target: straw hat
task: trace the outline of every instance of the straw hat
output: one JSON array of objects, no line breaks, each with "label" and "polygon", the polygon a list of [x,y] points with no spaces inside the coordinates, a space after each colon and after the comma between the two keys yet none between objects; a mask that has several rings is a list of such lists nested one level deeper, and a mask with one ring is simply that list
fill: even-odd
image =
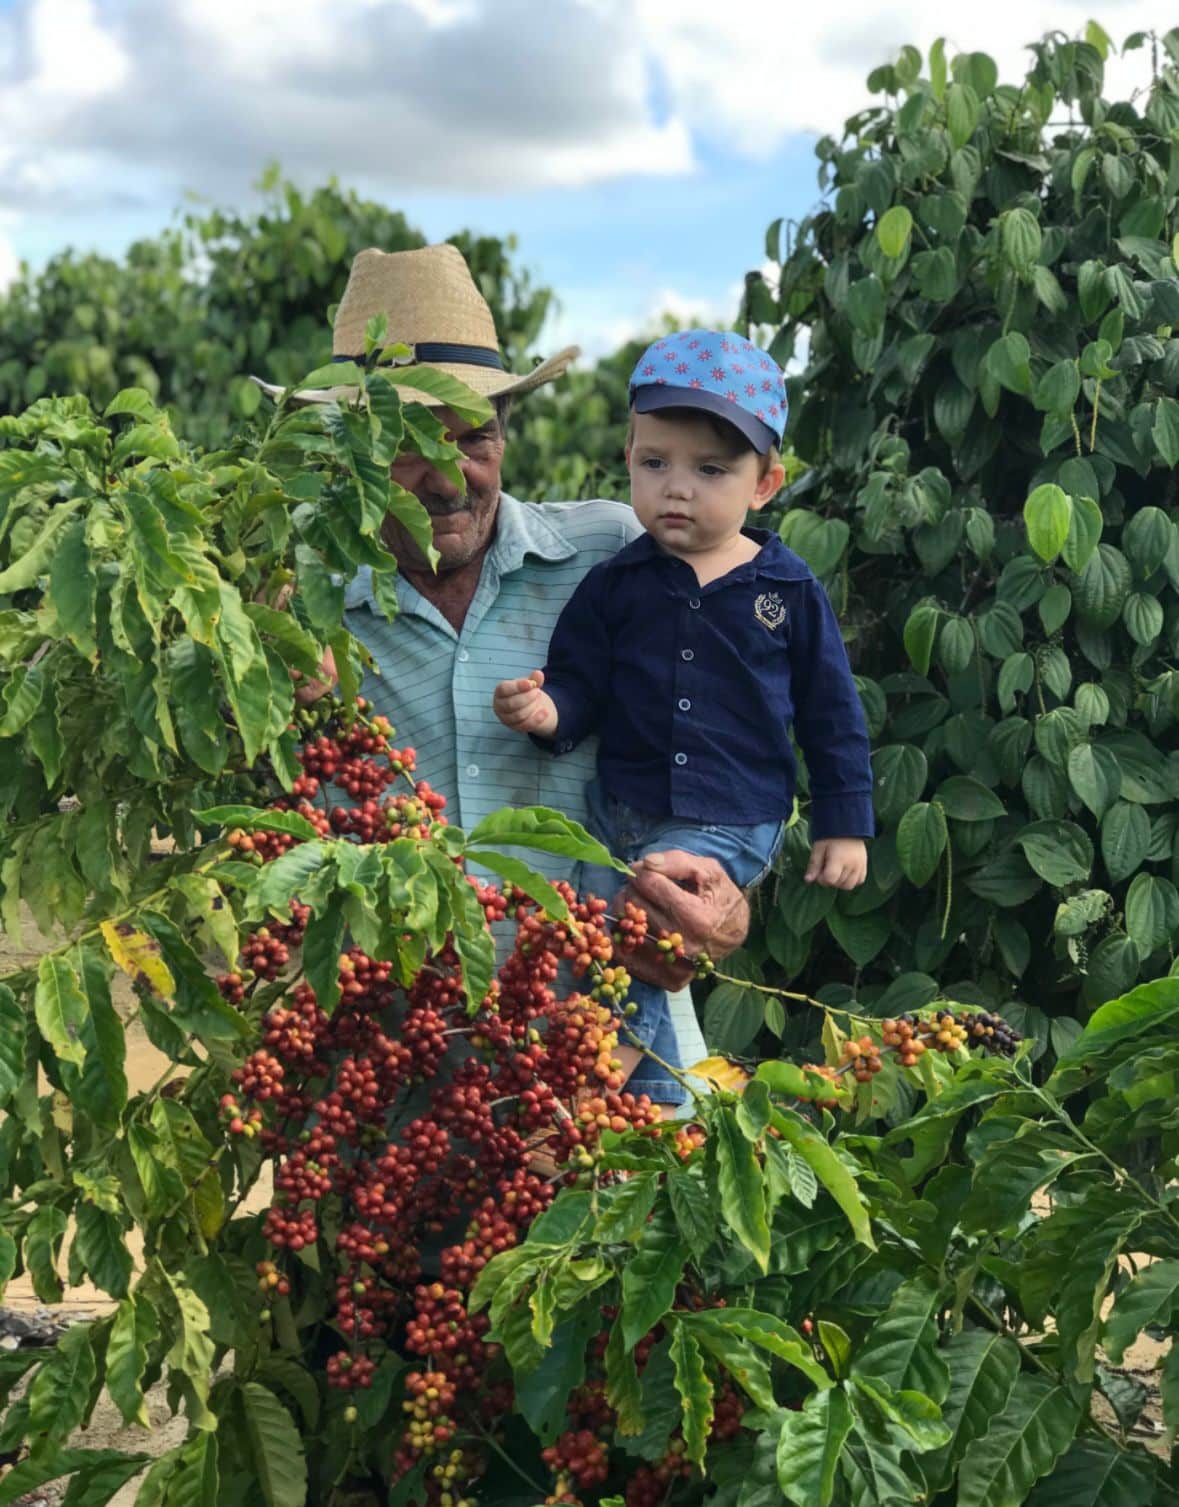
[{"label": "straw hat", "polygon": [[[397,365],[399,379],[411,377],[415,364],[427,365],[455,377],[486,398],[527,392],[563,374],[579,353],[578,346],[567,347],[521,376],[504,369],[491,311],[476,286],[461,252],[453,245],[443,244],[389,254],[376,249],[365,249],[355,257],[333,326],[333,362],[364,361],[366,322],[373,316],[383,314],[388,318],[388,341],[409,344],[415,351],[415,363]],[[347,400],[357,389],[345,386],[300,390],[293,395],[296,402],[321,403]],[[404,400],[436,405],[437,399],[398,382]],[[284,388],[253,377],[257,385],[275,399]]]}]

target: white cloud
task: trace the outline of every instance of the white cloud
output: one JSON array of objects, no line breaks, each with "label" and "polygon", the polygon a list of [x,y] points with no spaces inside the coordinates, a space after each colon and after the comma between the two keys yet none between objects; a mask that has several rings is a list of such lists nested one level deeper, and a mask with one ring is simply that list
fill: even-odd
[{"label": "white cloud", "polygon": [[[946,36],[949,52],[983,50],[994,56],[1004,77],[1021,77],[1028,59],[1026,46],[1050,29],[1078,35],[1096,11],[1117,46],[1135,29],[1166,31],[1177,19],[1157,0],[1114,0],[1101,8],[1092,0],[993,0],[987,5],[946,4],[946,0],[911,0],[904,6],[873,4],[868,0],[831,0],[826,4],[784,6],[763,0],[635,0],[639,32],[661,74],[672,106],[691,131],[754,157],[769,153],[791,132],[832,132],[868,101],[866,74],[911,42],[925,52],[938,36]],[[1141,51],[1126,61],[1111,59],[1107,73],[1111,90],[1141,83],[1148,65]]]},{"label": "white cloud", "polygon": [[[1095,0],[993,0],[986,6],[915,0],[900,8],[878,0],[833,0],[809,7],[772,0],[439,0],[126,0],[0,0],[0,210],[19,217],[6,228],[16,245],[51,245],[66,215],[73,235],[102,213],[123,207],[163,220],[187,190],[219,203],[242,203],[266,161],[276,159],[299,181],[316,184],[332,174],[392,201],[411,194],[491,195],[695,173],[703,150],[760,161],[797,133],[838,131],[844,118],[868,102],[865,74],[909,40],[925,49],[941,33],[953,49],[985,49],[997,57],[1005,77],[1018,77],[1025,63],[1024,44],[1052,27],[1075,35],[1084,25]],[[650,280],[644,287],[610,291],[613,316],[567,316],[572,327],[593,327],[600,345],[611,317],[634,329],[662,290]],[[1117,43],[1135,27],[1165,28],[1172,19],[1156,0],[1106,0],[1103,20]],[[1148,56],[1110,61],[1110,93],[1124,93],[1144,78]]]}]

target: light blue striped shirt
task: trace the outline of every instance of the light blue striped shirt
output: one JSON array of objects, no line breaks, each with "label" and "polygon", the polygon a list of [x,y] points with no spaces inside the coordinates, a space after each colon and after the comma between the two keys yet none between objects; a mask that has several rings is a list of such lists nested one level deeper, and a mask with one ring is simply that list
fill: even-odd
[{"label": "light blue striped shirt", "polygon": [[[524,676],[545,665],[550,638],[560,612],[590,566],[610,557],[642,531],[630,506],[608,500],[530,504],[501,493],[495,534],[460,632],[402,576],[395,581],[400,614],[388,623],[373,599],[370,570],[363,566],[346,589],[345,623],[385,673],[366,676],[361,693],[394,724],[397,744],[416,748],[418,773],[447,798],[447,819],[469,831],[485,816],[505,806],[548,805],[585,824],[585,786],[595,772],[597,738],[587,738],[575,751],[558,759],[496,720],[490,705],[498,681]],[[550,878],[569,878],[571,863],[560,856],[529,852],[527,861]]]}]

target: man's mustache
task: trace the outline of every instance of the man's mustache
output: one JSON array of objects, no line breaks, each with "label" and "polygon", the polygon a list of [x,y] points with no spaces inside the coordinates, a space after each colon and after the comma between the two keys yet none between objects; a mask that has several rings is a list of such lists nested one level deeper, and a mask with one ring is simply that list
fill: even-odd
[{"label": "man's mustache", "polygon": [[437,494],[419,494],[419,499],[429,514],[435,516],[447,516],[462,512],[472,511],[473,495],[469,492],[464,495],[448,497]]}]

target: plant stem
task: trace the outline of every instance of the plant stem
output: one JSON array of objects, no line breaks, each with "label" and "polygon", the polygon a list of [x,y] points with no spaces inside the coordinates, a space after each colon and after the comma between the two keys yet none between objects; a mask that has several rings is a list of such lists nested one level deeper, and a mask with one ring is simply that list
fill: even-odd
[{"label": "plant stem", "polygon": [[469,1422],[477,1437],[494,1451],[509,1467],[517,1475],[536,1493],[541,1500],[548,1494],[545,1487],[539,1484],[532,1478],[511,1458],[490,1433],[483,1429],[477,1419],[470,1417]]}]

